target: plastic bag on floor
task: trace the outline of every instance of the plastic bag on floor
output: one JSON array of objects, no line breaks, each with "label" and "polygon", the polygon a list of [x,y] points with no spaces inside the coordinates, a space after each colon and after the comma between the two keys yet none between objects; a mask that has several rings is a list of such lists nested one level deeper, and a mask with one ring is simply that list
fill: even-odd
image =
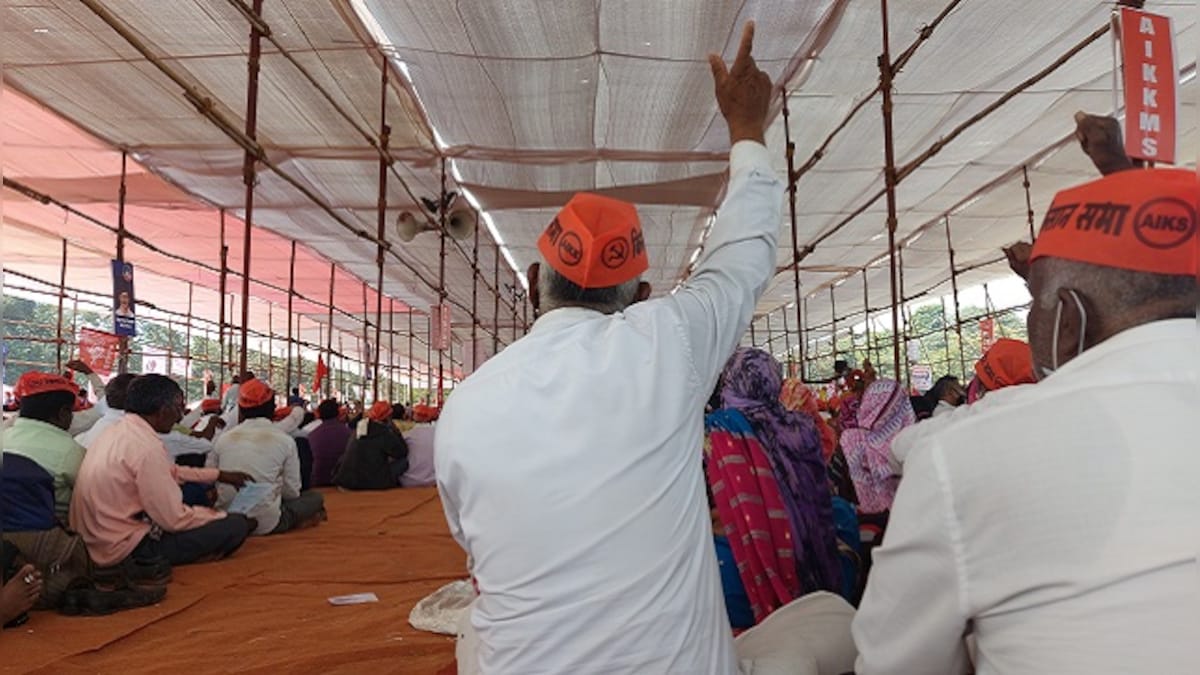
[{"label": "plastic bag on floor", "polygon": [[418,602],[410,612],[409,622],[415,629],[446,635],[457,636],[461,619],[477,595],[469,580],[460,580],[449,583]]}]

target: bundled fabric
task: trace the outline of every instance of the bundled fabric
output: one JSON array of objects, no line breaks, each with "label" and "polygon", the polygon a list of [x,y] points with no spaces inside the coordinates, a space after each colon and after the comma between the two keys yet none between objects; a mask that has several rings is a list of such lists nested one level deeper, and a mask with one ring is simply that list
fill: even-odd
[{"label": "bundled fabric", "polygon": [[816,394],[800,380],[795,378],[789,378],[783,382],[780,398],[781,402],[785,408],[793,412],[807,414],[813,421],[821,438],[822,457],[828,464],[836,448],[837,442],[836,434],[821,414]]},{"label": "bundled fabric", "polygon": [[759,349],[739,349],[731,358],[722,376],[722,403],[725,408],[736,410],[746,419],[769,461],[780,489],[791,526],[802,592],[806,593],[821,590],[836,591],[840,586],[840,572],[827,471],[816,426],[809,415],[787,411],[779,401],[782,386],[781,367],[771,355]]},{"label": "bundled fabric", "polygon": [[723,523],[756,623],[800,594],[792,533],[781,494],[769,461],[747,420],[736,410],[721,410],[706,418],[712,446],[706,469],[718,513]]}]

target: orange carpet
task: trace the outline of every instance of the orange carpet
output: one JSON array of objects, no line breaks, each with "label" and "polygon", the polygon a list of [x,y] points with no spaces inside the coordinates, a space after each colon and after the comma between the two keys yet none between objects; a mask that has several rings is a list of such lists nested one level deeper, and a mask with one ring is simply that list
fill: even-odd
[{"label": "orange carpet", "polygon": [[[449,581],[465,577],[465,556],[449,535],[435,488],[368,493],[326,492],[329,521],[311,529],[274,537],[252,538],[230,560],[176,568],[166,599],[156,606],[95,618],[66,617],[47,612],[34,613],[26,626],[0,633],[0,673],[226,673],[454,673],[454,639],[417,631],[406,622],[413,604]],[[327,597],[374,591],[379,603],[338,607],[328,605]]]}]

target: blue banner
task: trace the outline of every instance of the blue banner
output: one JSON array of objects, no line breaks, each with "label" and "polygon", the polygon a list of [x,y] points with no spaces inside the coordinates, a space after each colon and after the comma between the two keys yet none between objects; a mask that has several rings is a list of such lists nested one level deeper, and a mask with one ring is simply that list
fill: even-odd
[{"label": "blue banner", "polygon": [[133,275],[134,271],[132,264],[117,260],[112,260],[113,278],[113,296],[114,334],[123,337],[133,337],[137,335],[135,310],[134,281]]}]

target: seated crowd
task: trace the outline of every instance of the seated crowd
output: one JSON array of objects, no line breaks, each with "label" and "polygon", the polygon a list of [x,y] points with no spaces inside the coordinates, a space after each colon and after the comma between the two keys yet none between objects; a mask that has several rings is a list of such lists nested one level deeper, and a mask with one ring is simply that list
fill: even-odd
[{"label": "seated crowd", "polygon": [[[246,371],[222,398],[206,398],[189,411],[180,385],[163,375],[117,374],[104,383],[84,362],[72,361],[63,375],[27,371],[14,388],[14,417],[5,421],[0,482],[0,530],[3,536],[3,590],[0,594],[0,625],[24,623],[29,609],[55,609],[67,614],[102,614],[155,603],[164,597],[173,567],[224,558],[236,552],[250,535],[273,535],[317,525],[327,518],[323,495],[313,487],[380,490],[408,485],[432,485],[432,437],[416,438],[411,451],[401,431],[420,437],[436,417],[436,410],[422,404],[420,424],[412,426],[403,406],[379,401],[358,419],[349,418],[350,409],[331,399],[320,402],[316,422],[296,389],[281,408],[281,398],[269,384]],[[75,371],[86,376],[100,396],[93,405],[72,378]],[[205,393],[213,397],[216,385],[206,381]],[[409,456],[420,454],[421,458],[410,471]]]},{"label": "seated crowd", "polygon": [[763,290],[775,273],[784,187],[764,148],[765,121],[774,90],[751,56],[753,26],[748,26],[733,66],[710,56],[720,111],[728,124],[731,148],[725,196],[689,276],[669,293],[650,300],[645,247],[616,245],[644,239],[634,205],[601,195],[576,193],[546,226],[527,276],[536,320],[529,334],[483,364],[448,400],[436,438],[437,481],[451,533],[467,554],[476,594],[458,631],[459,675],[523,673],[886,674],[1192,672],[1200,590],[1196,568],[1200,495],[1189,482],[1200,466],[1191,419],[1200,404],[1197,322],[1200,184],[1194,169],[1137,168],[1125,157],[1116,120],[1079,114],[1076,135],[1103,178],[1057,194],[1036,240],[1007,249],[1010,264],[1029,288],[1028,344],[1005,338],[989,348],[966,378],[944,377],[920,394],[869,367],[838,374],[836,393],[822,411],[817,394],[763,350],[739,348]]}]

